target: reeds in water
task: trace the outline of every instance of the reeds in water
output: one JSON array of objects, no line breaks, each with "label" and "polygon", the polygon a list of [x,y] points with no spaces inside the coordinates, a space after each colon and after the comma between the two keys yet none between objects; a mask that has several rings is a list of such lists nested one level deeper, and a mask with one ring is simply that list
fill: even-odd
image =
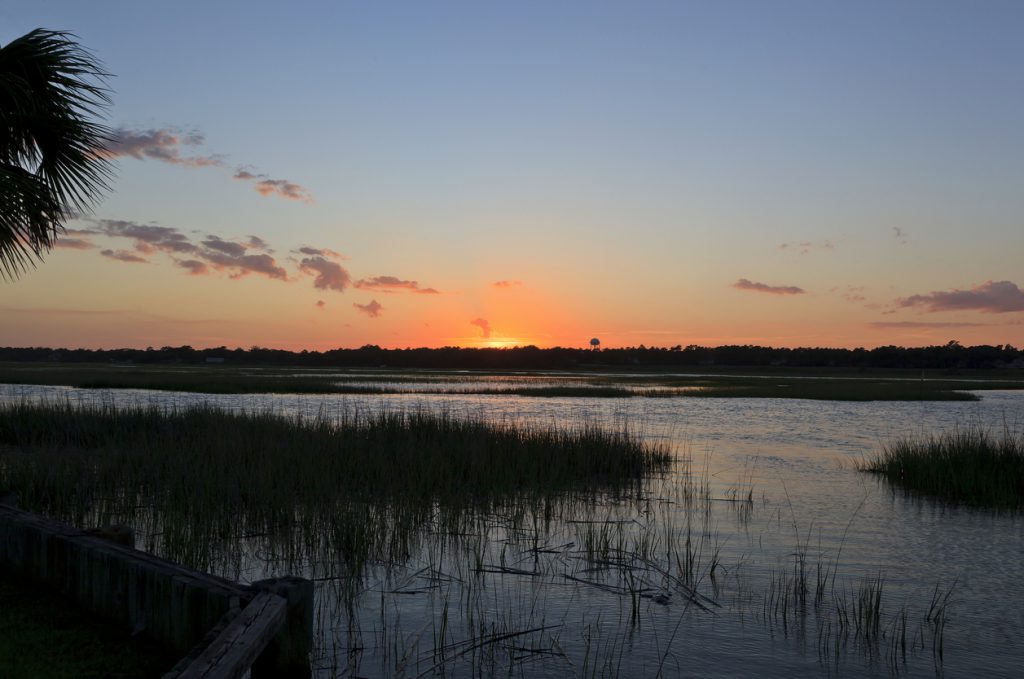
[{"label": "reeds in water", "polygon": [[310,559],[359,565],[369,559],[401,559],[423,528],[470,534],[473,522],[500,507],[540,507],[565,494],[622,493],[640,484],[645,475],[668,468],[670,457],[667,447],[646,442],[627,431],[610,431],[588,423],[544,428],[462,419],[443,413],[349,410],[331,417],[301,418],[262,412],[229,412],[202,405],[169,410],[153,407],[80,406],[67,403],[11,404],[0,407],[0,486],[16,487],[24,507],[76,524],[130,522],[153,540],[149,548],[199,568],[225,569],[210,562],[244,538],[257,538],[265,558],[296,562]]},{"label": "reeds in water", "polygon": [[1003,510],[1019,510],[1024,504],[1024,434],[1015,435],[1006,429],[1000,436],[978,427],[969,427],[935,435],[905,438],[885,445],[880,453],[860,466],[860,470],[882,474],[889,481],[909,490],[939,497],[951,501]]}]

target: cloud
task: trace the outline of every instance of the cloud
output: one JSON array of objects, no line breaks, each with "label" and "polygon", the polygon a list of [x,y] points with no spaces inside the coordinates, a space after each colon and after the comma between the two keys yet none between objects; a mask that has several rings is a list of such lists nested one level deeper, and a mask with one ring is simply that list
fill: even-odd
[{"label": "cloud", "polygon": [[213,267],[219,270],[227,270],[232,279],[241,278],[251,273],[263,275],[269,278],[285,281],[289,280],[286,270],[278,265],[275,259],[268,254],[246,255],[237,256],[221,252],[208,250],[201,253],[200,256]]},{"label": "cloud", "polygon": [[[126,220],[101,219],[88,221],[94,226],[88,229],[67,230],[70,235],[102,236],[129,240],[137,255],[125,250],[107,250],[104,256],[123,261],[139,262],[149,261],[138,255],[151,255],[159,251],[169,255],[176,266],[195,276],[223,272],[231,279],[240,279],[252,273],[283,281],[293,280],[293,276],[270,254],[273,250],[268,242],[257,236],[235,239],[229,239],[213,234],[191,238],[175,228]],[[316,289],[343,291],[352,284],[350,273],[333,259],[344,260],[344,255],[332,249],[305,246],[291,252],[308,255],[298,261],[292,260],[301,273],[314,277],[313,285]],[[385,292],[402,290],[422,294],[438,294],[437,289],[421,287],[416,281],[407,281],[391,276],[381,276],[361,281],[364,287]],[[81,249],[95,247],[88,238],[64,238],[67,247]]]},{"label": "cloud", "polygon": [[976,327],[987,326],[988,324],[977,323],[945,322],[921,322],[904,321],[900,322],[873,322],[868,324],[870,328],[883,329],[895,329],[899,328],[912,329],[932,329],[951,328]]},{"label": "cloud", "polygon": [[292,252],[309,256],[317,256],[340,260],[347,258],[342,254],[333,250],[325,248],[319,248],[304,246]]},{"label": "cloud", "polygon": [[260,195],[267,196],[276,195],[287,199],[308,202],[312,202],[312,196],[306,188],[298,184],[285,180],[268,179],[257,181],[254,188]]},{"label": "cloud", "polygon": [[322,300],[318,300],[315,304],[315,306],[322,310],[326,307],[326,302]]},{"label": "cloud", "polygon": [[268,243],[259,237],[254,235],[251,235],[248,240],[247,245],[252,248],[262,250],[268,252],[273,252]]},{"label": "cloud", "polygon": [[438,290],[429,287],[425,288],[421,287],[417,281],[409,280],[403,280],[393,276],[388,276],[384,275],[361,279],[355,283],[355,287],[362,289],[370,289],[388,293],[403,291],[408,291],[417,294],[440,294]]},{"label": "cloud", "polygon": [[176,265],[187,270],[190,275],[203,275],[209,273],[209,267],[204,262],[196,260],[191,259],[187,260],[175,260]]},{"label": "cloud", "polygon": [[[129,157],[141,160],[149,159],[190,168],[202,168],[207,167],[224,168],[225,164],[223,157],[218,155],[182,155],[185,148],[203,145],[204,135],[197,130],[184,131],[176,128],[132,129],[122,127],[114,130],[111,141],[102,149],[96,151],[97,155],[110,159]],[[285,199],[312,202],[313,196],[307,188],[290,180],[272,178],[267,175],[240,168],[232,176],[239,180],[253,182],[256,192],[264,196],[277,196]]]},{"label": "cloud", "polygon": [[326,289],[335,290],[340,292],[350,285],[351,281],[350,275],[346,269],[340,265],[321,256],[315,256],[302,259],[299,265],[300,270],[304,273],[315,276],[314,287],[318,289]]},{"label": "cloud", "polygon": [[969,290],[934,291],[925,295],[916,295],[895,300],[897,305],[903,307],[922,307],[931,312],[962,310],[975,310],[987,313],[1002,313],[1024,311],[1024,292],[1015,284],[1009,281],[988,281]]},{"label": "cloud", "polygon": [[173,128],[138,130],[119,128],[113,131],[113,139],[99,154],[112,159],[127,156],[140,160],[149,159],[193,168],[204,167],[223,167],[223,160],[217,156],[181,156],[182,147],[199,145],[203,143],[203,135],[197,131],[183,131]]},{"label": "cloud", "polygon": [[492,287],[501,289],[521,286],[523,281],[515,280],[500,280],[492,283]]},{"label": "cloud", "polygon": [[98,228],[98,232],[111,237],[122,237],[134,240],[137,248],[139,243],[143,243],[165,252],[174,253],[195,253],[200,249],[183,234],[175,228],[140,224],[131,221],[103,219],[95,222]]},{"label": "cloud", "polygon": [[901,245],[907,245],[907,234],[903,228],[893,226],[892,229],[892,234],[894,239]]},{"label": "cloud", "polygon": [[246,254],[247,246],[242,244],[223,240],[216,236],[209,236],[207,240],[201,242],[207,248],[234,257],[240,257]]},{"label": "cloud", "polygon": [[834,244],[828,240],[817,242],[812,241],[794,242],[787,242],[779,245],[779,249],[796,252],[801,255],[805,255],[817,250],[830,250],[834,249]]},{"label": "cloud", "polygon": [[468,322],[472,325],[479,327],[482,333],[482,338],[486,339],[491,337],[491,329],[489,321],[485,319],[481,318],[477,318]]},{"label": "cloud", "polygon": [[118,250],[104,249],[99,253],[103,256],[120,261],[128,263],[149,263],[149,260],[124,250]]},{"label": "cloud", "polygon": [[772,286],[758,282],[753,282],[744,278],[740,278],[736,283],[732,284],[732,287],[742,290],[752,291],[780,295],[787,295],[806,294],[804,289],[794,286]]},{"label": "cloud", "polygon": [[59,248],[80,250],[93,249],[97,247],[95,244],[85,239],[75,238],[60,238],[54,242],[54,247]]},{"label": "cloud", "polygon": [[[175,228],[141,224],[130,220],[96,220],[97,232],[112,238],[125,238],[133,241],[133,247],[139,252],[150,254],[158,250],[173,256],[188,255],[187,259],[175,259],[176,265],[187,270],[190,275],[201,275],[210,273],[211,269],[227,272],[230,278],[238,279],[254,273],[273,279],[285,281],[289,280],[287,272],[270,254],[248,254],[252,239],[246,244],[225,240],[215,235],[209,235],[197,245]],[[140,258],[128,259],[123,256],[116,256],[122,261],[147,261]]]},{"label": "cloud", "polygon": [[237,180],[253,182],[255,191],[263,196],[277,196],[282,198],[310,203],[314,200],[310,191],[302,185],[283,179],[273,179],[262,173],[258,174],[239,168],[233,176]]},{"label": "cloud", "polygon": [[353,303],[353,305],[356,309],[372,318],[378,317],[381,313],[384,307],[375,300],[371,300],[368,304],[362,305],[364,304]]}]

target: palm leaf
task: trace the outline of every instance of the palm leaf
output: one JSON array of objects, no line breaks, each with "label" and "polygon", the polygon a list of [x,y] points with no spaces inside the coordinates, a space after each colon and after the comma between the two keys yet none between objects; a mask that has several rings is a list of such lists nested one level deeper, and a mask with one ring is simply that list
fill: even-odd
[{"label": "palm leaf", "polygon": [[70,33],[37,29],[0,48],[0,275],[13,279],[53,246],[67,219],[90,210],[107,189],[111,171],[110,161],[101,152],[111,140],[110,129],[92,119],[100,117],[111,102],[105,83],[108,75],[92,54],[80,47]]}]

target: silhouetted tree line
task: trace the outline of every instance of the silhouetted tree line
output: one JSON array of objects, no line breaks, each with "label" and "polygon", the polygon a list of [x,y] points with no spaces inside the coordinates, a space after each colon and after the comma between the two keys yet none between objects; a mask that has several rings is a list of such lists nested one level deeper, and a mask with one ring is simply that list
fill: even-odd
[{"label": "silhouetted tree line", "polygon": [[952,341],[944,345],[914,348],[885,346],[872,349],[802,348],[776,348],[747,345],[650,347],[643,346],[593,350],[559,347],[544,349],[533,346],[509,348],[461,348],[457,347],[388,349],[369,344],[356,349],[297,352],[259,347],[229,349],[225,347],[195,349],[191,346],[132,349],[0,348],[0,361],[97,362],[152,364],[196,364],[212,362],[290,366],[330,367],[517,370],[522,369],[628,368],[660,369],[678,367],[806,367],[928,369],[1024,368],[1024,351],[1009,345],[983,345],[966,347]]}]

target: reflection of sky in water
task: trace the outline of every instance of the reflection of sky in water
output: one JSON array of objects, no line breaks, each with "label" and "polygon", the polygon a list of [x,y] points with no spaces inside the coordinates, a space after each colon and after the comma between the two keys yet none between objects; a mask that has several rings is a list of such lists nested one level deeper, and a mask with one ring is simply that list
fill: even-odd
[{"label": "reflection of sky in water", "polygon": [[[54,387],[2,386],[0,400],[65,398],[78,403],[154,404],[179,407],[200,401],[228,409],[260,410],[332,418],[355,409],[444,410],[456,415],[543,426],[568,426],[591,421],[671,442],[680,454],[690,453],[697,468],[707,464],[715,498],[726,499],[733,489],[743,496],[752,487],[755,503],[748,521],[740,521],[732,503],[714,501],[710,530],[720,550],[721,563],[735,574],[722,580],[722,600],[741,600],[744,588],[762,591],[770,568],[791,568],[796,540],[806,544],[813,564],[819,553],[830,559],[841,549],[840,570],[848,587],[864,576],[884,572],[887,592],[897,602],[927,600],[934,583],[957,583],[953,616],[945,629],[946,673],[950,676],[1013,676],[1024,661],[1024,618],[1022,574],[1024,523],[1020,518],[908,499],[874,477],[854,471],[855,463],[893,437],[936,432],[971,425],[1020,431],[1024,426],[1024,392],[983,392],[977,402],[844,402],[768,399],[591,399],[443,394],[327,395],[201,395],[138,390],[94,391]],[[681,615],[681,607],[645,604],[644,627],[634,634],[620,620],[622,601],[601,591],[544,578],[497,576],[481,585],[495,616],[511,616],[524,625],[537,622],[521,611],[547,607],[547,617],[567,626],[560,632],[566,651],[579,650],[579,635],[568,628],[601,618],[608,639],[623,645],[621,675],[652,674],[675,627],[672,664],[666,666],[666,675],[719,676],[755,672],[764,676],[829,674],[829,664],[820,665],[812,629],[804,643],[787,634],[770,634],[752,612],[763,604],[756,598],[742,620],[732,609],[712,615]],[[410,639],[443,608],[443,598],[436,589],[419,596],[396,596],[370,603],[359,621],[368,646],[383,609]],[[838,673],[851,676],[891,674],[887,663],[853,652],[845,653]],[[474,378],[463,385],[565,385],[560,379]],[[929,650],[900,670],[906,676],[934,676]],[[565,664],[532,661],[522,671],[562,675],[568,671]],[[556,526],[552,540],[573,540],[579,527]],[[365,652],[363,673],[379,673],[370,649]],[[625,519],[636,519],[635,507],[619,509]],[[500,545],[490,545],[489,558],[497,559]],[[655,483],[650,496],[669,495]],[[393,384],[423,388],[420,383]]]}]

